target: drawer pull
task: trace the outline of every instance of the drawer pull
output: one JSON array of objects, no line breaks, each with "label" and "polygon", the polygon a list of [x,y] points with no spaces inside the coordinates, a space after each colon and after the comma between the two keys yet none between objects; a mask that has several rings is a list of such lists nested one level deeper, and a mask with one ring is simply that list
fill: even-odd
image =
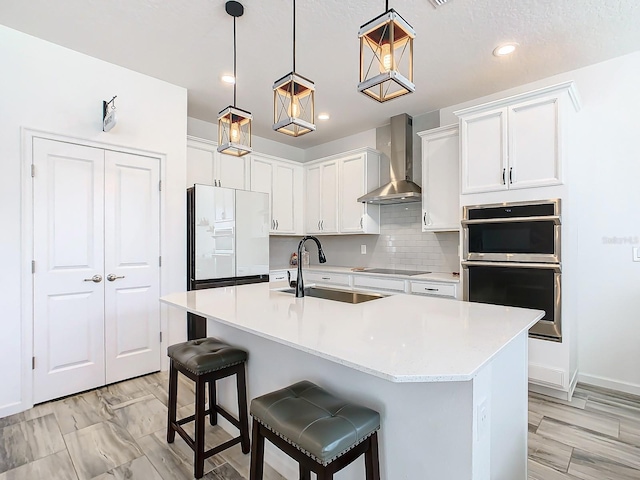
[{"label": "drawer pull", "polygon": [[425,290],[428,291],[436,291],[436,292],[440,290],[436,288],[426,288],[425,286]]},{"label": "drawer pull", "polygon": [[278,276],[280,277],[275,277],[275,280],[284,280],[285,277],[283,276]]},{"label": "drawer pull", "polygon": [[324,280],[331,280],[331,277],[320,277]]}]

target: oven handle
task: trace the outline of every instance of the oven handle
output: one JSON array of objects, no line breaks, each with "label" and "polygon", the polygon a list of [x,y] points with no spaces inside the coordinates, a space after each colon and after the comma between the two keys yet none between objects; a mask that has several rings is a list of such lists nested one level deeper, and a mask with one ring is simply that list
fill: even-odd
[{"label": "oven handle", "polygon": [[507,223],[524,222],[531,221],[535,222],[546,221],[552,221],[556,225],[561,225],[561,218],[558,214],[553,216],[541,216],[523,217],[501,218],[482,219],[466,220],[462,220],[461,223],[463,225],[484,224],[501,223]]},{"label": "oven handle", "polygon": [[462,261],[461,263],[463,268],[467,268],[470,266],[501,267],[520,268],[549,269],[551,269],[558,273],[562,272],[561,271],[561,264],[530,263],[516,262],[502,262],[480,261]]}]

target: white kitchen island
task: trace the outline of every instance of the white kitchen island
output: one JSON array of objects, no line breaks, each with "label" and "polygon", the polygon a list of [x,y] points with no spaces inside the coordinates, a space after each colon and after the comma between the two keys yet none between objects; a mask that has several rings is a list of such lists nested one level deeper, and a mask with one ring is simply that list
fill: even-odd
[{"label": "white kitchen island", "polygon": [[[170,294],[160,299],[164,303],[208,318],[208,334],[248,350],[248,397],[253,398],[305,378],[344,397],[379,411],[381,415],[380,445],[381,477],[385,480],[527,480],[527,331],[544,313],[539,311],[400,294],[355,305],[311,297],[296,298],[291,294],[269,289],[269,283]],[[297,479],[297,465],[274,448],[267,448],[266,460],[288,479]],[[364,465],[361,459],[335,475],[336,480],[360,480],[364,478]],[[235,400],[234,379],[220,381],[220,402],[232,410]]]}]

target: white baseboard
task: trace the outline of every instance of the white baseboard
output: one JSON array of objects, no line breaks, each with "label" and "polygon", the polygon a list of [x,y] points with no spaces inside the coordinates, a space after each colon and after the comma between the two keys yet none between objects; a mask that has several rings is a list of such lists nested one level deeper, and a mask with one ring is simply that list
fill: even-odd
[{"label": "white baseboard", "polygon": [[23,402],[16,402],[0,406],[0,418],[7,417],[23,411],[27,410],[33,406],[28,405]]},{"label": "white baseboard", "polygon": [[580,373],[578,376],[578,382],[609,389],[640,396],[640,385],[619,381],[599,376]]}]

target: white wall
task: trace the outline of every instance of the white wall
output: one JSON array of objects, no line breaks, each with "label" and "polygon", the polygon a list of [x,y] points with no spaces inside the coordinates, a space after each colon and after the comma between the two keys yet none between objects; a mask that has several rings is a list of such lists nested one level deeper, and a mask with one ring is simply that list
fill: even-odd
[{"label": "white wall", "polygon": [[[252,145],[253,151],[282,158],[294,161],[303,162],[305,159],[305,150],[264,138],[252,135]],[[216,124],[189,117],[187,120],[187,133],[193,136],[218,142],[218,129]]]},{"label": "white wall", "polygon": [[310,161],[364,147],[376,148],[376,129],[372,129],[363,132],[345,137],[331,142],[308,148],[305,151],[304,161]]},{"label": "white wall", "polygon": [[578,279],[574,289],[577,293],[578,363],[581,381],[640,394],[640,263],[632,261],[632,246],[640,247],[640,151],[638,115],[640,104],[640,52],[631,54],[469,102],[441,110],[441,125],[456,122],[454,110],[573,79],[582,98],[583,108],[576,116],[575,127],[577,138],[565,178],[572,192],[573,212],[576,216],[578,241],[576,261],[564,266],[564,273],[569,268],[578,269],[570,277]]},{"label": "white wall", "polygon": [[[185,289],[185,235],[185,206],[187,93],[185,89],[148,77],[4,27],[0,25],[0,92],[0,226],[0,309],[2,316],[0,323],[0,417],[26,407],[30,402],[27,385],[31,374],[29,362],[23,361],[32,339],[21,337],[21,322],[31,322],[30,318],[21,319],[21,276],[25,266],[21,260],[21,222],[24,214],[20,205],[22,190],[21,167],[21,126],[106,144],[165,154],[163,199],[164,209],[162,240],[163,263],[162,270],[162,293]],[[101,126],[102,102],[114,96],[118,96],[116,103],[119,121],[111,132],[104,133]],[[163,324],[166,332],[167,314],[166,308],[163,312]]]}]

